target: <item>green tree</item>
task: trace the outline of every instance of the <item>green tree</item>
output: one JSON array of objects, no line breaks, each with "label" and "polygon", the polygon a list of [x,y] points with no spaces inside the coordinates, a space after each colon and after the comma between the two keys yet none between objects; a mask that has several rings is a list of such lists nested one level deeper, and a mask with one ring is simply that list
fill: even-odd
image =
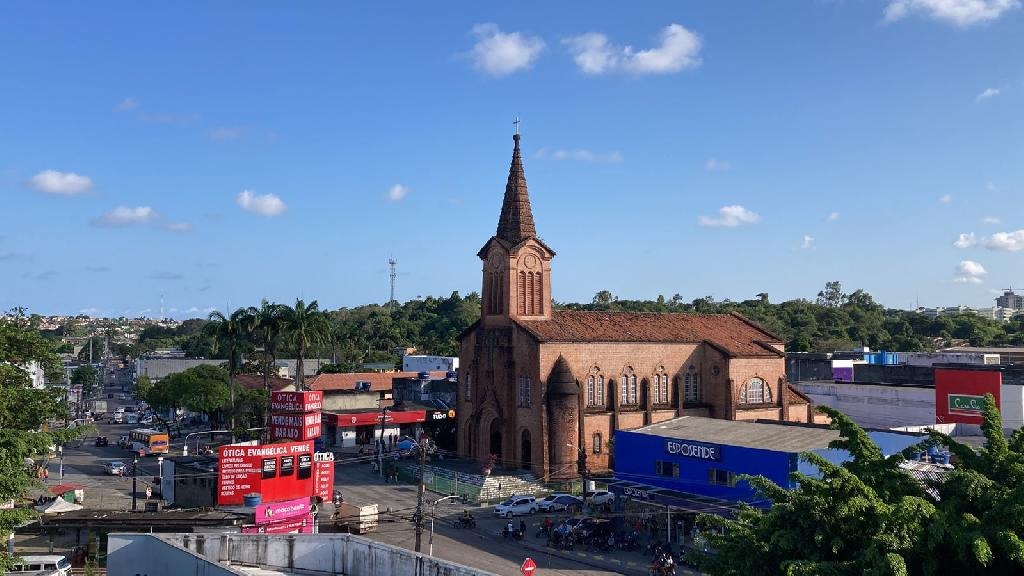
[{"label": "green tree", "polygon": [[837,308],[843,304],[847,299],[847,295],[843,293],[841,283],[837,281],[831,281],[826,283],[825,289],[818,292],[816,304],[831,308]]},{"label": "green tree", "polygon": [[[0,503],[15,501],[25,496],[30,488],[37,484],[35,468],[26,466],[26,458],[45,458],[51,445],[64,443],[82,434],[86,428],[59,429],[51,425],[68,417],[62,390],[55,388],[34,389],[27,373],[22,367],[37,361],[51,381],[59,380],[63,372],[60,361],[53,351],[53,343],[45,339],[21,313],[11,317],[0,319]],[[34,515],[32,508],[19,505],[12,509],[0,509],[0,538],[4,539],[17,526],[29,521]],[[3,546],[0,550],[0,571],[8,569],[13,561]]]},{"label": "green tree", "polygon": [[[244,359],[244,354],[251,346],[249,329],[254,323],[248,309],[244,308],[238,308],[229,317],[218,311],[211,312],[208,318],[209,323],[202,327],[203,333],[210,337],[211,349],[215,352],[222,349],[227,351],[228,381],[238,374]],[[234,387],[227,388],[231,404],[231,428],[234,429]]]},{"label": "green tree", "polygon": [[[259,308],[250,307],[246,315],[248,319],[246,328],[261,348],[260,352],[262,357],[262,372],[264,380],[264,389],[268,398],[271,391],[271,379],[276,361],[276,350],[285,327],[285,306],[269,302],[263,299]],[[269,429],[269,413],[265,424]]]},{"label": "green tree", "polygon": [[302,299],[297,299],[294,307],[284,307],[283,312],[283,328],[287,338],[293,343],[296,354],[296,374],[295,378],[297,390],[304,390],[304,359],[311,346],[326,342],[329,338],[330,330],[326,315],[320,311],[318,303],[315,299],[307,305]]},{"label": "green tree", "polygon": [[87,400],[95,395],[100,389],[100,375],[98,370],[92,365],[82,365],[74,370],[71,377],[71,384],[77,386],[81,386],[82,392],[81,398],[83,403]]},{"label": "green tree", "polygon": [[169,408],[183,407],[193,412],[205,414],[211,416],[227,414],[234,417],[231,380],[227,371],[219,366],[207,365],[200,365],[169,376],[153,387],[154,391],[163,389],[154,399],[162,405]]}]

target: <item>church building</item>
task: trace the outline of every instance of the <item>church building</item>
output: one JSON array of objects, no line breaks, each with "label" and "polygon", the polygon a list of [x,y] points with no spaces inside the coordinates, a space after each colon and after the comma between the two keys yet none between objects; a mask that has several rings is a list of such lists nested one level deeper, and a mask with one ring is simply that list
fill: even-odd
[{"label": "church building", "polygon": [[528,469],[544,480],[576,478],[580,457],[585,455],[588,471],[610,470],[610,451],[614,430],[636,428],[685,415],[734,420],[766,419],[799,422],[813,421],[811,402],[786,383],[783,340],[738,314],[644,313],[552,310],[553,250],[537,236],[520,151],[520,134],[515,134],[513,156],[496,232],[478,252],[482,265],[482,317],[460,336],[458,399],[458,453],[483,462],[493,455],[502,466]]}]

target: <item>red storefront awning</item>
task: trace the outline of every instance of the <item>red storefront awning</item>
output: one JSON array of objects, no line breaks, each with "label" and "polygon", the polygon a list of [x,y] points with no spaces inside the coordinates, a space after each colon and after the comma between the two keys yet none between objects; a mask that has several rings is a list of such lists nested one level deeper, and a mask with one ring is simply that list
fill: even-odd
[{"label": "red storefront awning", "polygon": [[[380,425],[383,417],[382,411],[365,411],[367,412],[339,413],[324,412],[323,416],[327,424],[339,427],[374,426]],[[386,424],[404,424],[424,422],[426,417],[426,411],[387,411]]]}]

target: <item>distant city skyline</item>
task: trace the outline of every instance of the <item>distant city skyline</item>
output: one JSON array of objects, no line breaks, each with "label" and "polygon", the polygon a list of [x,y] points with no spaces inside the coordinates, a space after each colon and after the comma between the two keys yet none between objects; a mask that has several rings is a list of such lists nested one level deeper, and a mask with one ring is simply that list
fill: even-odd
[{"label": "distant city skyline", "polygon": [[390,256],[397,260],[396,300],[480,291],[477,251],[494,232],[510,159],[514,118],[520,117],[524,164],[539,235],[556,252],[551,288],[557,302],[586,302],[603,289],[623,299],[750,299],[765,291],[773,302],[814,297],[827,281],[839,280],[848,293],[861,287],[886,307],[992,306],[1005,287],[1024,286],[1024,61],[1024,10],[1018,0],[970,2],[880,0],[873,2],[805,2],[781,11],[770,3],[650,3],[642,10],[620,3],[483,5],[462,2],[443,14],[427,5],[379,6],[313,2],[295,10],[264,2],[149,6],[117,2],[110,10],[46,2],[11,3],[0,26],[0,67],[7,82],[0,111],[0,196],[5,208],[0,234],[0,309],[23,306],[35,314],[159,317],[161,294],[168,318],[205,317],[208,311],[303,298],[333,309],[388,301]]}]

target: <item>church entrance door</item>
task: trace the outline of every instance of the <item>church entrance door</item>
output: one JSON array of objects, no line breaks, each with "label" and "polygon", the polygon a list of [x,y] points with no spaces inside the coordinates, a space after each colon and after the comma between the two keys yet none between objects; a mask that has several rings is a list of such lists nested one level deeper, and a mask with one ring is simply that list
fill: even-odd
[{"label": "church entrance door", "polygon": [[521,440],[521,467],[525,469],[530,469],[532,466],[532,451],[531,438],[529,430],[523,430]]},{"label": "church entrance door", "polygon": [[500,461],[502,457],[502,437],[501,426],[498,418],[494,418],[491,422],[490,427],[490,449],[489,454],[496,455],[497,459]]}]

